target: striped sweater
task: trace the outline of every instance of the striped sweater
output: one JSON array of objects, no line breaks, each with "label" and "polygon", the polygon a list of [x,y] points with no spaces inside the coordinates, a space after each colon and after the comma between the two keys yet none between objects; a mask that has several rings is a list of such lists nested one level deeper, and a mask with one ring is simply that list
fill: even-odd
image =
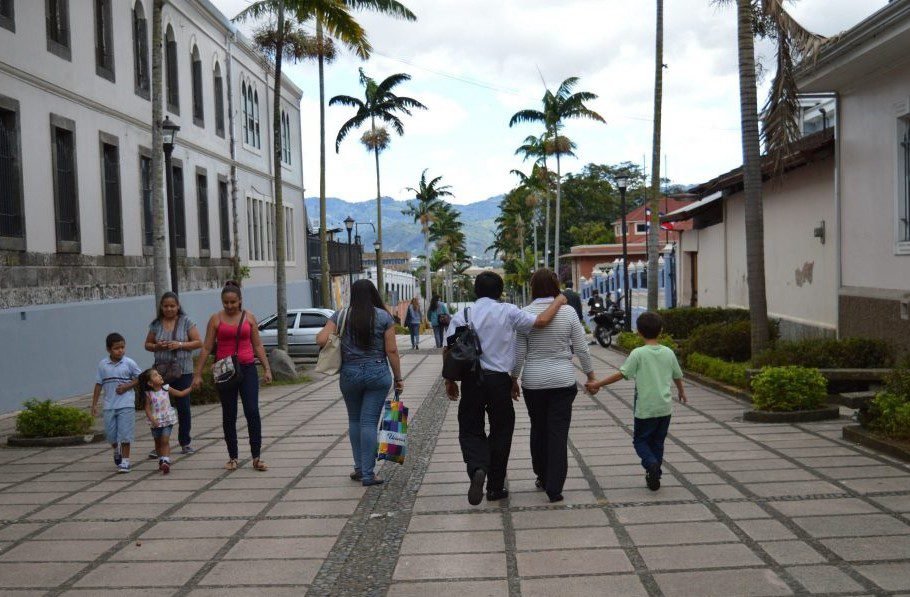
[{"label": "striped sweater", "polygon": [[[565,304],[547,327],[534,329],[526,334],[516,334],[515,351],[515,362],[512,373],[513,378],[521,377],[521,386],[528,389],[565,388],[576,384],[576,373],[572,362],[573,352],[578,357],[582,370],[586,373],[593,371],[584,330],[574,309]],[[523,310],[535,315],[542,313],[553,300],[548,298],[536,300]]]}]

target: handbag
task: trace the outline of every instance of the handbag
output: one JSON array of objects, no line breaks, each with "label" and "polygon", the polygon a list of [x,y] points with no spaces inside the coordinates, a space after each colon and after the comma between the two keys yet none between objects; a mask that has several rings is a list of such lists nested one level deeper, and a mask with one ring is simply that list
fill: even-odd
[{"label": "handbag", "polygon": [[322,348],[319,353],[315,371],[329,375],[334,375],[338,373],[342,364],[342,336],[345,330],[348,309],[344,309],[341,313],[340,318],[340,324],[335,333],[330,336],[326,344]]},{"label": "handbag", "polygon": [[447,328],[451,321],[451,316],[447,312],[443,312],[438,314],[437,318],[438,324],[441,327]]},{"label": "handbag", "polygon": [[[153,366],[155,370],[159,373],[166,384],[170,384],[178,380],[183,374],[182,368],[173,355],[173,351],[169,351],[171,355],[170,361],[156,361]],[[179,316],[173,331],[170,340],[176,339],[176,331],[181,322],[181,318]]]},{"label": "handbag", "polygon": [[465,325],[457,327],[453,336],[449,338],[449,345],[444,357],[442,377],[449,380],[458,381],[475,380],[478,384],[482,379],[482,369],[480,363],[480,358],[482,351],[480,340],[469,318],[470,307],[464,309]]},{"label": "handbag", "polygon": [[212,371],[215,384],[219,389],[228,390],[234,389],[239,385],[243,378],[243,374],[240,366],[238,354],[239,348],[240,333],[245,316],[245,311],[243,311],[237,327],[237,331],[235,345],[235,350],[233,354],[216,361],[213,365]]},{"label": "handbag", "polygon": [[405,460],[407,446],[408,409],[400,399],[400,394],[396,391],[394,400],[386,401],[378,432],[378,439],[379,445],[377,459],[403,464]]}]

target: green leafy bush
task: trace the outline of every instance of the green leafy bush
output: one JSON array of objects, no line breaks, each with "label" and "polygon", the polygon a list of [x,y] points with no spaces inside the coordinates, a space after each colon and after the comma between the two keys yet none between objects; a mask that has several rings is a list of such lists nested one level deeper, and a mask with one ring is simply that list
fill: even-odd
[{"label": "green leafy bush", "polygon": [[686,368],[690,370],[720,382],[744,389],[749,389],[747,374],[748,362],[736,363],[698,353],[690,353],[686,360]]},{"label": "green leafy bush", "polygon": [[[633,350],[645,344],[644,338],[635,332],[622,332],[616,337],[616,342],[619,347],[629,351]],[[676,352],[679,347],[669,335],[665,334],[661,334],[658,338],[659,343],[670,348]]]},{"label": "green leafy bush", "polygon": [[910,439],[910,401],[907,397],[898,395],[887,390],[878,394],[870,406],[870,422],[868,426],[872,430],[885,436],[897,439]]},{"label": "green leafy bush", "polygon": [[85,435],[91,431],[93,423],[93,417],[87,412],[76,407],[60,405],[50,400],[39,401],[35,399],[30,399],[23,404],[24,409],[16,417],[16,432],[23,437],[59,437]]},{"label": "green leafy bush", "polygon": [[212,373],[212,365],[215,359],[211,357],[202,369],[202,378],[203,382],[201,387],[190,392],[190,401],[191,405],[201,405],[221,402],[215,386]]},{"label": "green leafy bush", "polygon": [[663,321],[663,332],[676,339],[689,338],[695,329],[709,324],[730,323],[749,320],[749,311],[745,309],[710,307],[683,307],[670,309],[659,309],[658,313]]},{"label": "green leafy bush", "polygon": [[396,334],[399,335],[408,335],[411,333],[410,332],[409,328],[405,327],[406,326],[396,324],[395,326]]},{"label": "green leafy bush", "polygon": [[893,346],[884,340],[859,338],[848,338],[844,339],[809,339],[797,341],[780,341],[772,348],[758,356],[754,361],[755,367],[793,365],[820,368],[886,368],[894,366],[895,356]]},{"label": "green leafy bush", "polygon": [[817,369],[794,366],[784,367],[766,367],[752,380],[753,404],[757,410],[778,411],[813,410],[821,407],[827,398],[827,381]]},{"label": "green leafy bush", "polygon": [[687,354],[696,353],[719,358],[733,362],[741,362],[750,360],[751,346],[751,325],[749,321],[738,321],[731,323],[718,323],[705,325],[696,329],[684,344],[684,350]]}]

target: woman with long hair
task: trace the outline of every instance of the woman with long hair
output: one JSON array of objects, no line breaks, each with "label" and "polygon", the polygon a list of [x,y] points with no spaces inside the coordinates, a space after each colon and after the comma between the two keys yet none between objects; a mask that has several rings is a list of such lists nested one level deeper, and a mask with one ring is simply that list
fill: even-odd
[{"label": "woman with long hair", "polygon": [[409,328],[412,349],[419,350],[419,334],[422,316],[418,297],[414,296],[408,304],[405,320],[405,326]]},{"label": "woman with long hair", "polygon": [[240,285],[233,281],[227,281],[221,292],[222,309],[211,316],[208,323],[204,342],[196,364],[193,380],[193,388],[202,386],[202,370],[217,341],[216,361],[237,354],[242,379],[239,384],[229,388],[217,387],[222,408],[222,425],[229,456],[225,468],[232,471],[238,469],[237,404],[239,394],[247,424],[253,469],[264,472],[269,468],[260,458],[262,440],[259,407],[259,379],[255,361],[257,356],[264,370],[264,380],[267,385],[272,382],[272,376],[268,359],[259,335],[258,324],[253,314],[243,309]]},{"label": "woman with long hair", "polygon": [[340,388],[344,398],[349,420],[349,435],[354,461],[354,470],[349,477],[367,486],[382,484],[383,480],[375,477],[374,470],[378,447],[377,430],[380,415],[386,398],[393,383],[397,393],[404,389],[397,346],[394,321],[384,306],[378,291],[370,280],[360,279],[353,284],[349,308],[336,311],[317,337],[317,343],[323,347],[340,326],[342,364],[340,372]]},{"label": "woman with long hair", "polygon": [[436,348],[441,348],[443,345],[443,334],[447,327],[450,320],[449,310],[444,301],[441,301],[439,295],[434,294],[430,302],[427,313],[430,324],[433,329]]}]

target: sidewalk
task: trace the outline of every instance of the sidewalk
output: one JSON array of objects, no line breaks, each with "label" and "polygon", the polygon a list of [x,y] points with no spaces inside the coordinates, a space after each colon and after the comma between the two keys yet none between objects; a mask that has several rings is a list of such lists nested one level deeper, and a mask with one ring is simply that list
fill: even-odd
[{"label": "sidewalk", "polygon": [[[690,406],[679,406],[671,428],[662,490],[649,492],[630,444],[632,384],[621,383],[595,397],[580,394],[575,403],[565,501],[553,506],[534,488],[528,448],[528,422],[523,404],[516,404],[517,421],[509,472],[510,499],[471,507],[466,500],[467,480],[457,441],[457,405],[446,400],[438,380],[441,359],[430,336],[422,336],[421,351],[404,351],[402,361],[412,422],[407,465],[384,464],[379,471],[387,485],[365,489],[347,479],[351,466],[346,417],[336,378],[319,378],[305,386],[264,388],[261,396],[266,474],[250,470],[241,430],[241,468],[232,474],[221,468],[226,459],[217,404],[194,411],[195,455],[178,458],[169,477],[160,477],[153,462],[140,460],[130,475],[115,475],[108,448],[98,445],[52,450],[0,449],[0,593],[12,595],[397,595],[695,595],[894,594],[910,591],[910,469],[892,460],[839,440],[841,422],[773,426],[740,423],[742,404],[689,383]],[[622,356],[593,346],[599,374],[620,363]],[[142,429],[135,453],[144,455],[152,441]]]}]

